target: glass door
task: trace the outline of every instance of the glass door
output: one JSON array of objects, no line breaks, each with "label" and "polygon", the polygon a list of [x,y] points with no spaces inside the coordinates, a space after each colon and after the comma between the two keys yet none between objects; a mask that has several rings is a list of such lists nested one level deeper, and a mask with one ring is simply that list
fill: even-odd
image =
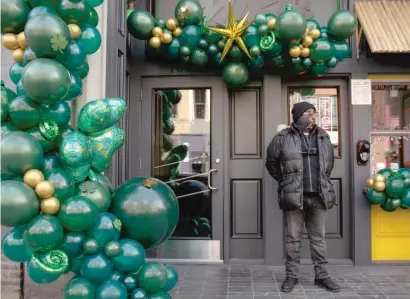
[{"label": "glass door", "polygon": [[177,196],[180,210],[178,224],[171,238],[160,246],[147,252],[147,257],[152,258],[188,261],[209,261],[219,262],[223,260],[223,187],[222,164],[223,142],[223,101],[227,99],[224,94],[225,89],[220,79],[175,77],[165,79],[156,78],[143,80],[142,106],[142,133],[141,137],[142,155],[145,161],[141,163],[146,175],[160,179],[171,187]]}]

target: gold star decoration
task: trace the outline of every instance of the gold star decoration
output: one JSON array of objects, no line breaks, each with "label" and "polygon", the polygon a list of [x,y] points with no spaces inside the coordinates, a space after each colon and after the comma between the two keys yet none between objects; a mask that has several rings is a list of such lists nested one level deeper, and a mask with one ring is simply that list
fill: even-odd
[{"label": "gold star decoration", "polygon": [[231,49],[234,43],[235,42],[244,53],[250,58],[252,58],[242,38],[242,35],[251,24],[252,23],[245,24],[247,18],[249,14],[249,12],[245,14],[245,16],[237,23],[232,4],[230,0],[229,1],[228,26],[224,28],[214,27],[208,27],[209,29],[226,37],[227,37],[227,41],[226,41],[224,49],[221,56],[220,63],[222,62],[225,57]]}]

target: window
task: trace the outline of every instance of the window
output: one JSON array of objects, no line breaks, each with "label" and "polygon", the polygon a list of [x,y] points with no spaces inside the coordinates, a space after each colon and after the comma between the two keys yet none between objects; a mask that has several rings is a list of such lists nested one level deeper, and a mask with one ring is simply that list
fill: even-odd
[{"label": "window", "polygon": [[206,109],[206,90],[204,89],[195,89],[194,92],[194,98],[195,108],[194,106],[195,112],[195,118],[198,119],[205,119]]}]

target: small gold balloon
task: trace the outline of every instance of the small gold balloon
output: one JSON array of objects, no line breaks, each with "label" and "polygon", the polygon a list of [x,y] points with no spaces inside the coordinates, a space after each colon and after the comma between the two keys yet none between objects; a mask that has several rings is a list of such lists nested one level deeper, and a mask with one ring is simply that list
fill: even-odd
[{"label": "small gold balloon", "polygon": [[176,29],[177,25],[177,21],[174,19],[169,19],[166,21],[166,25],[167,29],[171,30],[172,31]]},{"label": "small gold balloon", "polygon": [[380,174],[377,174],[373,176],[374,182],[385,182],[385,180],[384,176]]},{"label": "small gold balloon", "polygon": [[17,42],[20,48],[24,49],[23,50],[27,48],[27,43],[24,32],[22,32],[18,34],[17,38]]},{"label": "small gold balloon", "polygon": [[15,34],[9,33],[5,34],[4,34],[2,38],[2,43],[4,47],[10,50],[15,50],[19,47],[17,42],[17,38]]},{"label": "small gold balloon", "polygon": [[167,32],[166,32],[162,34],[161,37],[161,42],[164,44],[170,44],[172,40],[172,36],[171,33]]},{"label": "small gold balloon", "polygon": [[12,54],[14,61],[18,63],[22,63],[23,61],[24,52],[23,49],[19,48],[15,50],[14,50]]},{"label": "small gold balloon", "polygon": [[301,48],[300,50],[299,46],[296,46],[292,47],[289,51],[290,56],[294,58],[299,57],[301,53]]},{"label": "small gold balloon", "polygon": [[58,212],[60,207],[60,203],[58,199],[55,197],[48,197],[50,198],[43,199],[41,202],[41,211],[45,214],[53,215],[57,213]]},{"label": "small gold balloon", "polygon": [[25,184],[29,185],[30,187],[34,188],[41,182],[45,179],[43,174],[40,170],[34,169],[28,171],[24,174],[24,178],[23,179]]},{"label": "small gold balloon", "polygon": [[306,28],[305,33],[305,35],[308,35],[310,32],[309,28]]},{"label": "small gold balloon", "polygon": [[374,183],[374,186],[373,186],[376,191],[381,192],[385,190],[386,186],[385,182],[379,181],[378,181]]},{"label": "small gold balloon", "polygon": [[182,34],[182,29],[178,27],[173,31],[173,35],[176,37],[180,37]]},{"label": "small gold balloon", "polygon": [[54,193],[55,190],[53,185],[51,182],[47,181],[42,181],[35,187],[35,191],[38,196],[44,199],[47,198],[51,197]]},{"label": "small gold balloon", "polygon": [[300,43],[299,47],[301,50],[305,47],[301,44]]},{"label": "small gold balloon", "polygon": [[152,33],[154,37],[159,37],[161,36],[163,32],[162,28],[158,27],[154,27],[152,30]]},{"label": "small gold balloon", "polygon": [[304,38],[303,36],[302,43],[304,47],[309,47],[311,46],[313,42],[313,38],[311,36],[307,35]]},{"label": "small gold balloon", "polygon": [[301,51],[301,52],[300,56],[306,58],[304,57],[308,57],[310,54],[310,49],[308,48],[303,48]]},{"label": "small gold balloon", "polygon": [[158,37],[152,37],[149,42],[150,46],[153,48],[159,48],[161,45],[161,39]]},{"label": "small gold balloon", "polygon": [[269,29],[274,29],[274,28],[276,24],[276,20],[277,19],[274,18],[270,19],[267,21],[267,25]]},{"label": "small gold balloon", "polygon": [[70,31],[71,37],[71,38],[75,40],[76,39],[80,38],[81,34],[81,28],[76,24],[69,24],[68,26]]},{"label": "small gold balloon", "polygon": [[368,188],[372,188],[374,184],[374,179],[372,178],[368,178],[366,182],[366,184]]},{"label": "small gold balloon", "polygon": [[318,29],[315,29],[311,30],[309,34],[312,38],[314,40],[320,37],[320,31]]}]

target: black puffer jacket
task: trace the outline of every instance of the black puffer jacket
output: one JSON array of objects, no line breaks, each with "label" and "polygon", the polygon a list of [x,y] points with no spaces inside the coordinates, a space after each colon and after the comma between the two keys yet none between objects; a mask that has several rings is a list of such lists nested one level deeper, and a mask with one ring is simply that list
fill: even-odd
[{"label": "black puffer jacket", "polygon": [[[303,163],[301,137],[297,130],[293,125],[280,131],[272,140],[267,150],[266,167],[272,177],[278,181],[279,207],[284,210],[303,209]],[[335,194],[333,186],[330,181],[330,177],[334,164],[334,154],[332,145],[328,134],[322,128],[317,128],[319,162],[320,170],[320,195],[327,209],[332,208],[335,203]]]}]

